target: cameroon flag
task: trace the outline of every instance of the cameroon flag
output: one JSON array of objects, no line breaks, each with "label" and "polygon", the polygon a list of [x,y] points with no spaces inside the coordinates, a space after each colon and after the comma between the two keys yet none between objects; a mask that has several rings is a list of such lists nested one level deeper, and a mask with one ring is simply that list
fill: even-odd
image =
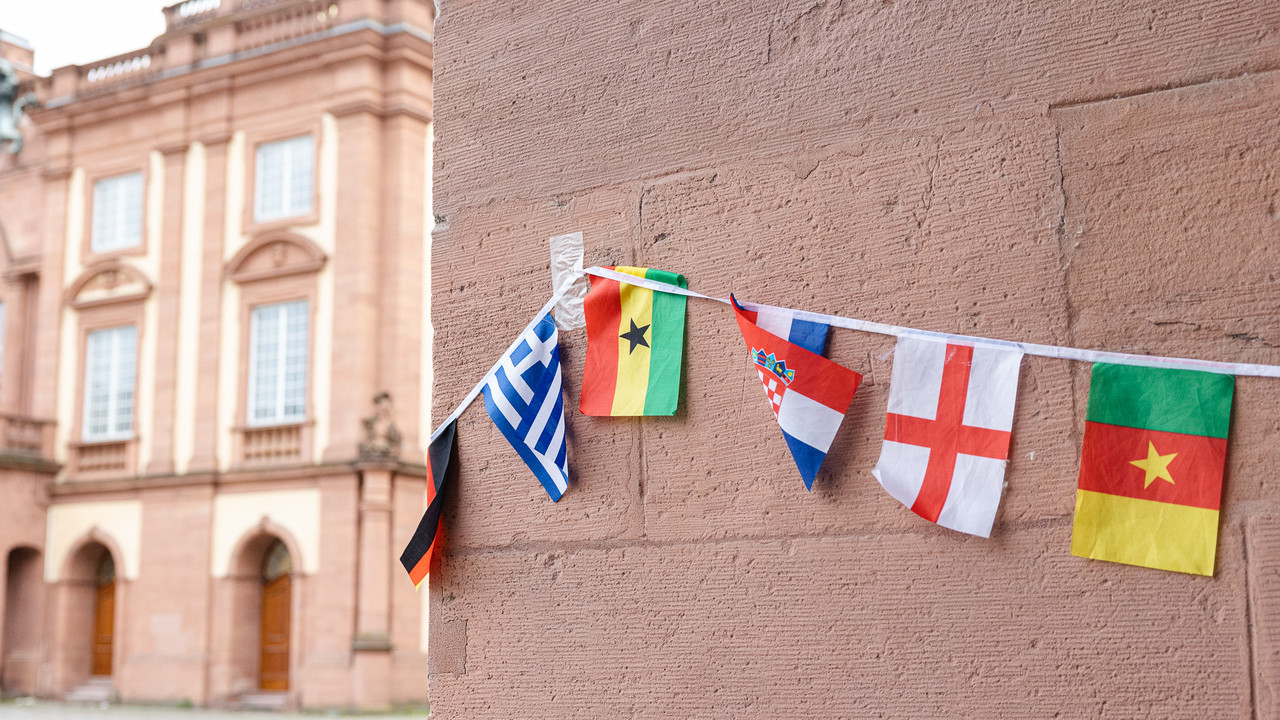
[{"label": "cameroon flag", "polygon": [[[580,405],[584,415],[608,416],[673,415],[677,407],[681,375],[686,303],[686,296],[655,291],[592,275],[590,289],[584,301],[588,343]],[[688,285],[683,276],[660,270],[617,266],[614,271],[684,288]]]},{"label": "cameroon flag", "polygon": [[1160,369],[1099,363],[1093,365],[1082,453],[1072,541],[1072,555],[1208,576],[1214,572],[1220,503],[1234,376],[1182,369]]}]

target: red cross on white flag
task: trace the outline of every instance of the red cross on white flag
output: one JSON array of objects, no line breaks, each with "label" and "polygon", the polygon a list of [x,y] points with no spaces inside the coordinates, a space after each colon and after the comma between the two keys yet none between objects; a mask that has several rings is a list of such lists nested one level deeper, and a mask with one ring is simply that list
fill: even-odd
[{"label": "red cross on white flag", "polygon": [[918,337],[901,337],[897,343],[888,404],[885,437],[879,460],[872,473],[889,493],[921,517],[948,528],[988,538],[1002,494],[1022,351],[991,345],[965,345]]}]

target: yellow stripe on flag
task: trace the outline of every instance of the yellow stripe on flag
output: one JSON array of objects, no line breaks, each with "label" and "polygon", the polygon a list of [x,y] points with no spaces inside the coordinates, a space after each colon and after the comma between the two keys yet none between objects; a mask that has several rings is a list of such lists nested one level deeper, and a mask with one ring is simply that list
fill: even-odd
[{"label": "yellow stripe on flag", "polygon": [[1078,489],[1071,552],[1077,556],[1173,571],[1212,576],[1214,572],[1219,515],[1218,511],[1169,503],[1158,502]]},{"label": "yellow stripe on flag", "polygon": [[[634,345],[628,340],[619,338],[618,370],[616,390],[612,410],[612,415],[643,415],[649,378],[650,360],[650,347]],[[653,291],[625,283],[620,286],[621,309],[620,333],[629,332],[633,320],[637,328],[645,328],[644,337],[647,342],[652,343],[652,321]],[[631,268],[617,267],[617,271],[643,278],[645,274],[645,268]]]}]

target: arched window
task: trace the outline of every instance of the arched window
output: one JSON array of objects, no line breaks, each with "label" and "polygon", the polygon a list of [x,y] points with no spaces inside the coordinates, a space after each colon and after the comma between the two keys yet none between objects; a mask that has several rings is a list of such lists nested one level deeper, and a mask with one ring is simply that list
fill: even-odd
[{"label": "arched window", "polygon": [[290,574],[292,570],[291,557],[287,548],[279,539],[273,541],[265,553],[262,565],[262,575],[263,581],[269,583],[284,575]]},{"label": "arched window", "polygon": [[136,471],[137,440],[136,401],[138,385],[148,380],[138,378],[139,360],[147,329],[144,325],[145,303],[152,290],[152,283],[138,269],[117,257],[96,263],[85,270],[66,292],[64,300],[75,312],[80,335],[81,379],[78,389],[80,410],[71,429],[69,475],[77,477],[115,477],[131,475]]},{"label": "arched window", "polygon": [[317,311],[317,278],[327,259],[323,251],[308,238],[280,230],[260,234],[241,248],[225,267],[227,277],[239,285],[241,294],[241,361],[243,369],[232,462],[238,465],[290,464],[312,458],[313,409],[310,388],[313,362],[312,331]]},{"label": "arched window", "polygon": [[97,568],[95,578],[95,584],[98,588],[115,582],[115,570],[113,558],[109,552],[104,554]]}]

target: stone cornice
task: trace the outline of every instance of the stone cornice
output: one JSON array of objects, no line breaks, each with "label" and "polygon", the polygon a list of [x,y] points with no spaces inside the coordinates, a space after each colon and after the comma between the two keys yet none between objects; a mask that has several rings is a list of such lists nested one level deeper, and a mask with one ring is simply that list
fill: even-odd
[{"label": "stone cornice", "polygon": [[[68,129],[87,121],[86,114],[93,113],[92,122],[153,109],[158,96],[171,96],[170,102],[188,101],[210,93],[225,92],[229,85],[240,86],[270,79],[280,72],[294,74],[299,70],[281,67],[287,64],[300,63],[303,71],[331,66],[333,60],[351,52],[382,61],[390,61],[392,52],[383,40],[396,35],[398,45],[421,42],[423,57],[430,58],[432,37],[420,29],[405,23],[386,25],[364,18],[309,35],[260,47],[202,59],[190,64],[156,71],[131,82],[116,83],[86,93],[46,99],[42,108],[31,115],[43,133],[53,126]],[[279,52],[266,64],[252,62],[257,58]],[[174,83],[186,86],[180,91]]]},{"label": "stone cornice", "polygon": [[[50,481],[47,486],[50,497],[67,498],[108,494],[133,496],[145,490],[179,487],[216,487],[230,485],[241,486],[254,483],[274,484],[284,482],[312,483],[318,478],[358,472],[365,466],[358,461],[315,464],[306,464],[236,468],[224,471],[206,471],[178,475],[170,473],[89,480]],[[377,463],[378,468],[389,470],[397,477],[424,479],[431,477],[427,467],[410,463],[394,462],[390,463]],[[41,468],[51,469],[54,465],[40,464]]]}]

